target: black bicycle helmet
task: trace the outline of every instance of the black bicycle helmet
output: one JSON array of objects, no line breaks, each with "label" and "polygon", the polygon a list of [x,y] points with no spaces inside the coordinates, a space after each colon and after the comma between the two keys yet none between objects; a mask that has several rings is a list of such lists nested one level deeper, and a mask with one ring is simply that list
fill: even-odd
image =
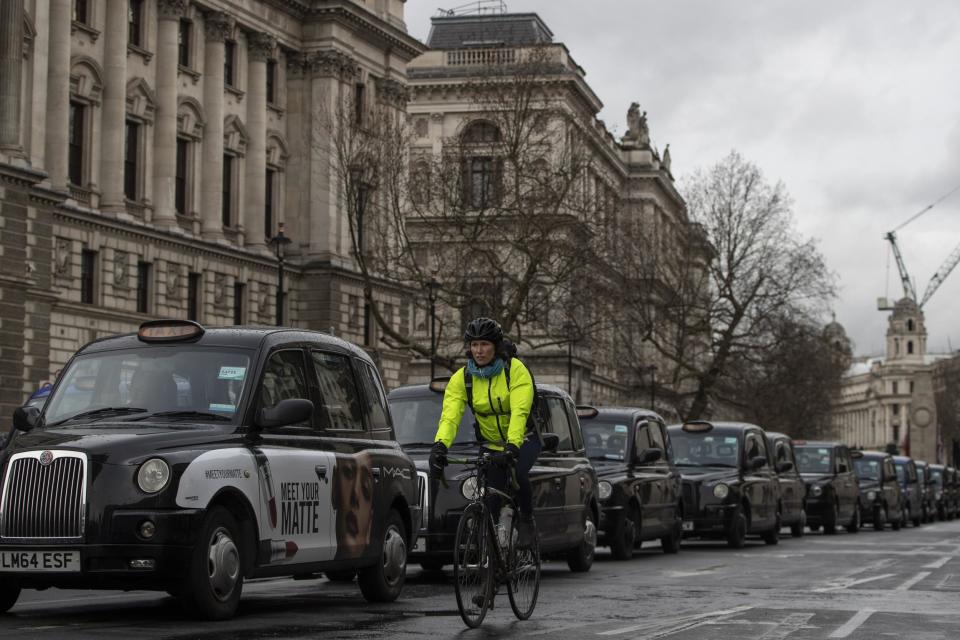
[{"label": "black bicycle helmet", "polygon": [[490,318],[482,317],[478,317],[470,322],[467,327],[464,336],[465,342],[470,342],[476,340],[483,340],[491,342],[495,344],[500,344],[503,339],[503,332],[500,324]]}]

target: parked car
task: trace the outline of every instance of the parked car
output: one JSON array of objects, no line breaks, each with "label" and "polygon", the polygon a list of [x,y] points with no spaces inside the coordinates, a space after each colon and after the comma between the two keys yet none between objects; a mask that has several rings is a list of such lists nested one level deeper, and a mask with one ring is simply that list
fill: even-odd
[{"label": "parked car", "polygon": [[854,461],[855,470],[858,477],[861,496],[860,504],[862,521],[871,523],[875,531],[883,531],[888,522],[894,530],[900,530],[903,519],[903,508],[904,501],[901,487],[897,479],[893,458],[890,454],[882,452],[864,451]]},{"label": "parked car", "polygon": [[679,551],[682,534],[681,488],[680,475],[674,464],[672,447],[662,417],[651,411],[637,408],[589,407],[577,407],[581,422],[587,454],[597,473],[600,499],[599,544],[609,546],[614,559],[629,559],[643,541],[659,539],[664,552],[670,554]]},{"label": "parked car", "polygon": [[854,471],[851,453],[846,445],[835,442],[818,442],[794,441],[795,453],[799,470],[807,486],[806,503],[807,524],[814,532],[822,526],[825,534],[835,534],[838,526],[844,526],[849,533],[856,533],[860,527],[860,492],[857,475]]},{"label": "parked car", "polygon": [[960,475],[955,467],[948,465],[945,469],[944,479],[945,493],[947,497],[947,503],[948,517],[952,519],[960,515]]},{"label": "parked car", "polygon": [[[542,555],[564,557],[572,571],[588,571],[592,565],[596,546],[599,511],[596,474],[586,457],[580,425],[574,404],[566,392],[552,385],[537,384],[548,410],[547,425],[542,436],[546,445],[530,473],[536,521]],[[453,562],[453,548],[457,525],[475,485],[475,477],[471,470],[451,464],[446,470],[449,487],[428,478],[428,460],[439,422],[446,379],[436,379],[428,385],[410,385],[393,390],[388,397],[399,442],[417,465],[423,508],[417,543],[409,556],[427,570],[437,570]],[[457,436],[450,449],[450,456],[473,457],[478,453],[479,445],[474,439],[473,416],[467,406]]]},{"label": "parked car", "polygon": [[904,526],[908,520],[916,527],[920,525],[923,514],[922,508],[923,500],[923,494],[915,464],[912,458],[905,456],[893,456],[894,463],[898,479],[904,494],[905,505],[904,516]]},{"label": "parked car", "polygon": [[930,476],[929,463],[923,461],[915,460],[919,486],[921,491],[921,499],[922,511],[921,522],[930,522],[934,520],[936,515],[935,502],[934,494],[935,490],[932,479]]},{"label": "parked car", "polygon": [[372,359],[359,347],[321,333],[291,329],[245,328],[207,329],[194,322],[173,320],[144,322],[137,333],[97,340],[81,348],[67,365],[43,408],[25,407],[14,412],[15,426],[23,432],[0,457],[4,469],[0,539],[0,609],[10,609],[22,588],[167,589],[203,618],[224,619],[235,614],[246,578],[308,574],[329,569],[358,571],[360,590],[369,601],[394,601],[403,588],[408,548],[414,544],[420,514],[415,467],[395,441],[384,389]]},{"label": "parked car", "polygon": [[935,464],[931,464],[928,469],[933,490],[933,503],[936,517],[942,521],[951,519],[949,488],[945,483],[947,476],[945,465]]},{"label": "parked car", "polygon": [[683,537],[725,538],[730,547],[743,548],[747,534],[759,534],[767,544],[778,544],[781,518],[778,508],[779,489],[777,476],[770,463],[765,436],[761,427],[748,423],[692,421],[669,427],[668,432],[674,451],[674,462],[682,474]]},{"label": "parked car", "polygon": [[784,434],[767,432],[768,451],[771,455],[771,463],[779,478],[781,524],[790,528],[793,537],[803,537],[807,519],[805,506],[806,494],[806,485],[797,467],[792,441],[790,437]]}]

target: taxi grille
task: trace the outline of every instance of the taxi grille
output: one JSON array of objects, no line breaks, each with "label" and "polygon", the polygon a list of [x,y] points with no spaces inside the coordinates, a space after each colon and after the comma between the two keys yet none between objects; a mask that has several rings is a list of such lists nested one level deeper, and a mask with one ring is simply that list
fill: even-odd
[{"label": "taxi grille", "polygon": [[41,463],[41,456],[50,452],[29,452],[15,455],[10,462],[4,483],[2,500],[0,504],[0,537],[18,539],[80,539],[83,534],[85,506],[85,475],[86,460],[83,454],[62,451],[54,453],[53,460],[45,465]]},{"label": "taxi grille", "polygon": [[419,501],[421,509],[421,517],[420,528],[422,529],[426,528],[428,519],[429,493],[428,486],[429,488],[428,475],[426,472],[418,472],[418,481]]}]

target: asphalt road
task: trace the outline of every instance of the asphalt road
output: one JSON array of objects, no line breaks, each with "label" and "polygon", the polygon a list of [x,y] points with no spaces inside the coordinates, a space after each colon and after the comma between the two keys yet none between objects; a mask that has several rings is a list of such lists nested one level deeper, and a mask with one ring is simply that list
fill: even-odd
[{"label": "asphalt road", "polygon": [[725,640],[729,639],[776,640],[909,638],[919,640],[960,639],[960,520],[891,532],[875,533],[868,527],[856,535],[842,531],[833,537],[811,532],[800,540],[784,535],[776,547],[752,540],[745,549],[734,552],[721,543],[687,542],[678,556],[663,555],[656,543],[642,549],[632,561],[612,561],[603,548],[589,574],[572,574],[563,562],[546,562],[538,605],[530,621],[517,622],[503,593],[479,630],[466,629],[457,613],[450,571],[431,575],[411,566],[403,596],[394,604],[371,606],[362,599],[356,586],[331,583],[326,580],[269,580],[246,583],[239,616],[228,622],[200,623],[184,616],[175,600],[163,594],[142,592],[26,591],[8,615],[0,615],[0,638],[147,638],[223,640],[262,638],[454,638],[511,637],[589,640]]}]

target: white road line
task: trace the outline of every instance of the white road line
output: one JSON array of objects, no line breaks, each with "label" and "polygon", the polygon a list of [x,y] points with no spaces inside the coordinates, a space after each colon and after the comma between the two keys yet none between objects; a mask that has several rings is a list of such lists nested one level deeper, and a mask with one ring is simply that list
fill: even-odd
[{"label": "white road line", "polygon": [[846,638],[863,624],[875,611],[871,609],[865,609],[858,612],[846,623],[834,631],[828,638]]},{"label": "white road line", "polygon": [[923,568],[928,569],[939,569],[946,565],[952,559],[952,556],[945,556],[940,559],[923,566]]},{"label": "white road line", "polygon": [[[700,621],[712,618],[735,614],[752,609],[754,607],[747,605],[743,605],[729,609],[711,612],[690,616],[684,621],[680,623],[681,627],[692,624],[698,624]],[[597,633],[597,635],[606,636],[620,635],[651,628],[651,621],[646,623]],[[682,630],[675,627],[673,630]]]},{"label": "white road line", "polygon": [[920,572],[900,585],[893,590],[898,591],[904,591],[909,590],[913,586],[929,576],[931,572]]},{"label": "white road line", "polygon": [[892,574],[884,574],[876,576],[854,580],[847,580],[841,581],[836,584],[815,589],[812,591],[819,593],[845,589],[858,585],[895,576],[896,574],[890,573]]}]

